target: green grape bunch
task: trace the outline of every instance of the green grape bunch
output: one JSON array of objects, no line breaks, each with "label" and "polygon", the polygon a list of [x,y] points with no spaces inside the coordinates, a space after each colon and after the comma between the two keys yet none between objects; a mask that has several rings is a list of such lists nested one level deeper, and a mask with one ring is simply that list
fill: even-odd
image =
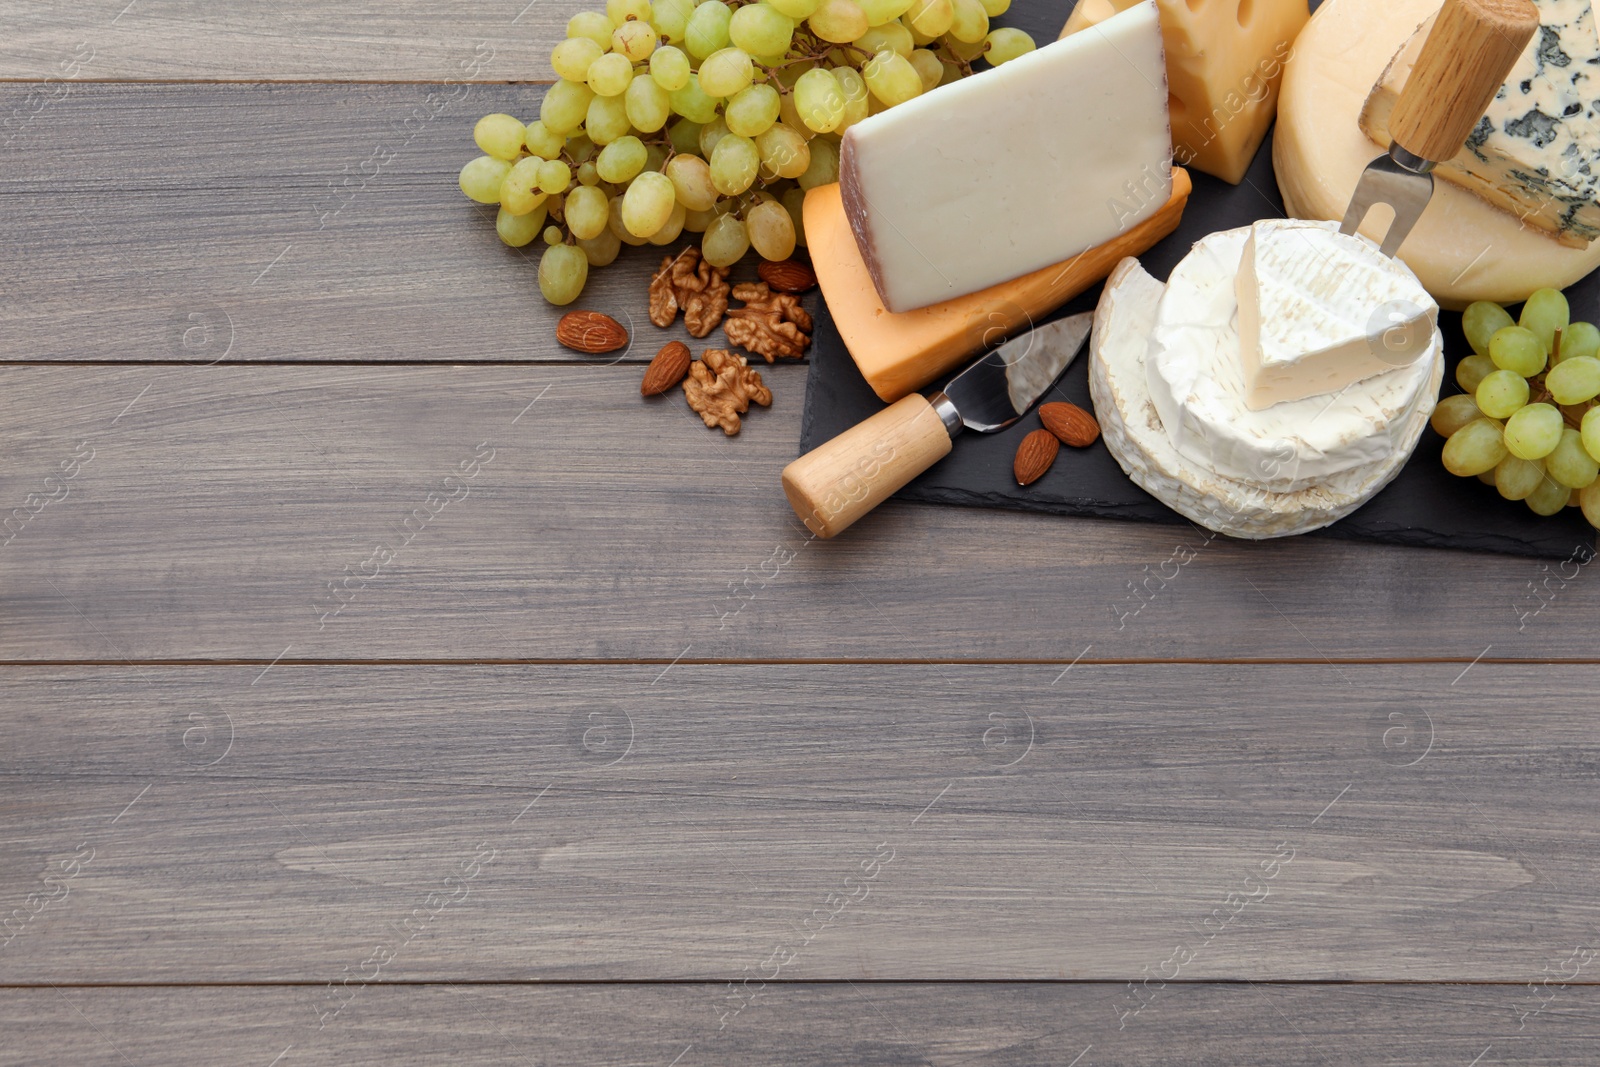
[{"label": "green grape bunch", "polygon": [[550,61],[559,79],[543,96],[537,119],[526,122],[506,113],[483,116],[473,131],[481,155],[467,162],[458,176],[462,193],[479,204],[497,205],[496,232],[512,248],[544,240],[538,280],[545,299],[559,307],[579,298],[591,268],[609,265],[625,245],[668,245],[686,232],[699,235],[702,256],[715,267],[730,266],[752,249],[766,260],[783,260],[805,245],[802,206],[806,191],[838,180],[841,137],[852,124],[972,73],[975,60],[1000,65],[1034,50],[1035,42],[1021,30],[990,27],[1012,0],[605,0],[605,10],[574,14]]},{"label": "green grape bunch", "polygon": [[1600,529],[1600,331],[1589,322],[1571,322],[1568,301],[1560,291],[1546,288],[1530,294],[1516,323],[1501,305],[1485,301],[1474,302],[1463,313],[1462,326],[1473,353],[1458,364],[1454,378],[1464,392],[1440,399],[1430,423],[1446,440],[1441,461],[1450,474],[1477,478],[1493,486],[1505,500],[1522,501],[1538,515],[1555,515],[1568,505],[1580,507],[1587,522]]}]

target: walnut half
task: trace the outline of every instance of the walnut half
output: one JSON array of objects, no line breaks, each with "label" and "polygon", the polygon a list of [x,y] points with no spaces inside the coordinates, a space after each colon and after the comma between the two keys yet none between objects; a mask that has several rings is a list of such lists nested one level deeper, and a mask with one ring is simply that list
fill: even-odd
[{"label": "walnut half", "polygon": [[721,322],[728,305],[729,285],[727,278],[730,268],[717,268],[704,261],[698,248],[691,246],[677,255],[664,257],[661,267],[652,277],[649,288],[649,313],[651,322],[665,329],[673,324],[680,309],[684,311],[686,327],[692,337],[702,338],[710,334]]},{"label": "walnut half", "polygon": [[729,350],[712,349],[704,352],[700,360],[690,365],[689,375],[682,383],[689,406],[699,414],[707,427],[720,427],[728,437],[738,434],[741,427],[740,415],[747,411],[751,401],[763,407],[771,405],[771,392],[763,385],[759,372],[749,368],[745,358]]},{"label": "walnut half", "polygon": [[765,282],[741,283],[732,289],[732,296],[744,302],[744,306],[728,311],[724,331],[729,340],[772,363],[777,358],[800,358],[809,346],[812,320],[801,304],[800,298],[791,294],[773,292]]}]

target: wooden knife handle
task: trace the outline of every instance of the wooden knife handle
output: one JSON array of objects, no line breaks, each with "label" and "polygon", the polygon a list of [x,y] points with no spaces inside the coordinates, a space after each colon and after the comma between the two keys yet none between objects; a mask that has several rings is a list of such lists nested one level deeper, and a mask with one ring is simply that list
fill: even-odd
[{"label": "wooden knife handle", "polygon": [[929,400],[920,394],[911,394],[789,464],[782,473],[782,485],[794,511],[814,534],[826,540],[841,532],[952,450],[952,436]]},{"label": "wooden knife handle", "polygon": [[1436,163],[1451,159],[1461,148],[1539,26],[1538,12],[1529,0],[1446,0],[1394,107],[1389,124],[1393,141],[1411,154]]}]

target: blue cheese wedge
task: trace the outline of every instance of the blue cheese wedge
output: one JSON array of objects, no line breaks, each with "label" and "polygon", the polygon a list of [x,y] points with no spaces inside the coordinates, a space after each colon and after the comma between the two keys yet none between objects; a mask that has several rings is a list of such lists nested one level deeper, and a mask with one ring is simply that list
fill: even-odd
[{"label": "blue cheese wedge", "polygon": [[[1600,234],[1600,55],[1600,44],[1590,0],[1535,0],[1541,26],[1459,154],[1436,169],[1437,176],[1465,188],[1568,246],[1582,248]],[[1429,18],[1402,46],[1369,96],[1360,116],[1361,129],[1382,148],[1390,145],[1388,118],[1433,22]]]}]

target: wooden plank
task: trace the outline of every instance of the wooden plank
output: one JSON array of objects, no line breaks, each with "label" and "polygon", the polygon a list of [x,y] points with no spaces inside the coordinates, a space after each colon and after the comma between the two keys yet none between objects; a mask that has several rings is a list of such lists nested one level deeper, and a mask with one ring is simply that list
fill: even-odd
[{"label": "wooden plank", "polygon": [[1598,593],[1579,565],[1304,539],[1268,544],[1210,541],[1193,529],[891,503],[833,542],[811,542],[783,499],[777,475],[795,453],[804,368],[770,370],[774,407],[751,413],[739,438],[706,430],[677,395],[646,402],[637,395],[638,368],[12,367],[10,368],[0,495],[11,523],[0,559],[0,647],[6,660],[494,658],[537,659],[1044,659],[1341,659],[1397,657],[1591,659]]},{"label": "wooden plank", "polygon": [[[51,160],[49,167],[20,165],[0,177],[0,223],[9,238],[0,278],[8,298],[0,309],[0,360],[369,361],[646,362],[671,338],[701,348],[727,346],[720,329],[703,342],[689,337],[681,324],[663,331],[648,322],[648,279],[670,249],[627,249],[615,264],[594,272],[579,306],[604,311],[634,327],[635,347],[602,357],[582,356],[555,343],[554,326],[562,310],[545,303],[536,284],[540,245],[508,249],[494,234],[494,209],[472,204],[460,193],[455,175],[477,152],[470,132],[479,115],[502,110],[533,118],[544,89],[538,86],[79,86],[13,132],[16,159]],[[22,106],[28,87],[0,85],[0,115]],[[756,279],[753,259],[737,267],[734,280]]]},{"label": "wooden plank", "polygon": [[723,987],[701,985],[539,986],[367,986],[345,1014],[318,1030],[314,990],[303,988],[14,989],[0,999],[0,1021],[9,1036],[0,1063],[68,1062],[113,1067],[156,1062],[294,1064],[576,1063],[610,1065],[793,1064],[801,1049],[806,1062],[874,1067],[909,1064],[1068,1065],[1104,1067],[1198,1062],[1267,1063],[1286,1066],[1365,1062],[1410,1067],[1461,1067],[1472,1062],[1557,1065],[1589,1062],[1596,1039],[1600,992],[1591,986],[1567,986],[1521,1032],[1517,1023],[1529,990],[1505,986],[1175,985],[1121,1031],[1115,1024],[1123,987],[1088,984],[773,984],[744,1018],[722,1032],[715,1029]]},{"label": "wooden plank", "polygon": [[[1047,979],[1136,981],[1232,979],[1534,981],[1598,938],[1592,872],[1600,858],[1600,800],[1591,786],[1600,748],[1588,702],[1600,668],[1479,664],[1460,679],[1457,665],[1329,666],[1055,666],[679,665],[11,668],[0,674],[8,844],[0,878],[7,919],[0,983],[329,981],[370,969],[379,945],[384,981]],[[1575,694],[1572,700],[1529,700],[1528,693]]]}]

